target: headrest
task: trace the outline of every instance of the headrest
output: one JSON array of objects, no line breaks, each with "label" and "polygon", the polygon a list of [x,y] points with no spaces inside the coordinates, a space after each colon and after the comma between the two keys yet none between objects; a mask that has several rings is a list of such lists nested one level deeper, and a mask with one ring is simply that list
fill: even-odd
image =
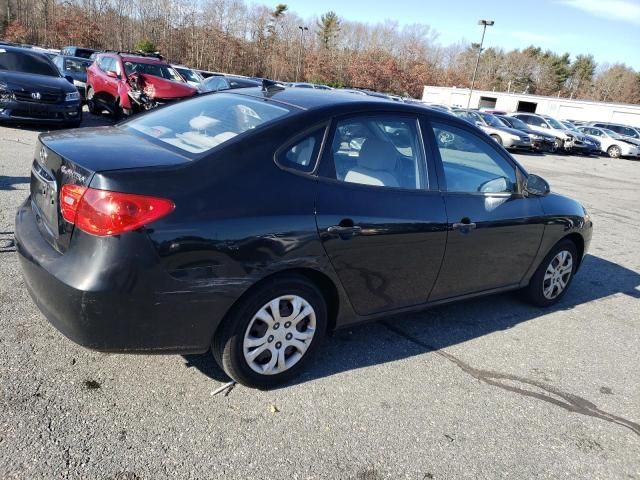
[{"label": "headrest", "polygon": [[359,166],[373,170],[391,171],[395,169],[397,157],[397,151],[391,143],[382,141],[376,138],[367,138],[361,148],[357,162]]}]

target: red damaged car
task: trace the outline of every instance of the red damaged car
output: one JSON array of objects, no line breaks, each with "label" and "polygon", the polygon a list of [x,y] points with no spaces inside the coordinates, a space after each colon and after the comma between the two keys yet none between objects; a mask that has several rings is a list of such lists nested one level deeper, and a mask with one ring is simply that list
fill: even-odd
[{"label": "red damaged car", "polygon": [[196,95],[199,91],[182,80],[181,76],[158,55],[149,55],[110,52],[99,54],[94,62],[87,70],[87,91],[86,95],[89,111],[95,115],[107,109],[114,117],[132,114]]}]

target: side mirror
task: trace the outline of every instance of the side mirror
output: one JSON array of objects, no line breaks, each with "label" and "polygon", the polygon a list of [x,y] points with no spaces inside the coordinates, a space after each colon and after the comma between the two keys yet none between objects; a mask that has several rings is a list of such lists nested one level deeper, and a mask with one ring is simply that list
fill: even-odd
[{"label": "side mirror", "polygon": [[74,78],[72,76],[66,75],[65,74],[65,79],[72,84],[74,84]]},{"label": "side mirror", "polygon": [[106,71],[106,75],[112,78],[119,78],[116,72],[114,71]]},{"label": "side mirror", "polygon": [[479,121],[475,121],[475,125],[479,127],[482,127],[483,125],[483,123]]},{"label": "side mirror", "polygon": [[546,129],[548,129],[549,128],[547,124],[543,123],[539,126]]},{"label": "side mirror", "polygon": [[524,189],[528,194],[536,196],[544,196],[550,193],[550,186],[548,182],[540,176],[533,174],[529,174],[524,183]]}]

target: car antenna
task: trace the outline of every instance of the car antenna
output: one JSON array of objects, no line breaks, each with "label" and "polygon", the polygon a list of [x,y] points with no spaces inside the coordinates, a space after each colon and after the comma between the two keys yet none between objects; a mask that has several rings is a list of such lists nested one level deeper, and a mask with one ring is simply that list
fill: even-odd
[{"label": "car antenna", "polygon": [[262,90],[268,93],[286,89],[283,85],[278,82],[272,80],[264,79],[262,81]]}]

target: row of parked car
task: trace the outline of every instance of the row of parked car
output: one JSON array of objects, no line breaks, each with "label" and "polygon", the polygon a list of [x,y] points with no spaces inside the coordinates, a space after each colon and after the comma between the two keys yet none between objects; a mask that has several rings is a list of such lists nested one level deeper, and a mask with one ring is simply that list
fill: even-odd
[{"label": "row of parked car", "polygon": [[[199,70],[180,65],[169,64],[157,53],[102,51],[74,46],[65,47],[58,51],[24,46],[0,42],[0,119],[57,123],[71,127],[78,126],[82,119],[82,105],[85,101],[91,113],[98,114],[106,111],[117,118],[189,98],[202,93],[261,85],[264,79]],[[574,122],[531,113],[464,109],[431,104],[427,106],[445,111],[478,126],[506,149],[575,153],[587,155],[604,153],[612,157],[640,157],[640,130],[629,126],[600,122]],[[392,101],[423,104],[417,100],[363,89],[343,88],[341,92],[377,97]],[[278,82],[288,87],[333,90],[330,86],[304,82]]]},{"label": "row of parked car", "polygon": [[99,113],[106,110],[117,118],[168,103],[191,97],[199,93],[260,85],[261,79],[199,71],[180,65],[170,65],[158,54],[119,52],[104,52],[72,46],[56,51],[4,42],[0,42],[0,120],[11,120],[22,123],[50,123],[71,127],[79,126],[82,120],[82,105],[86,102],[91,113]]},{"label": "row of parked car", "polygon": [[445,111],[478,126],[496,141],[507,149],[573,153],[584,155],[594,155],[605,154],[613,158],[627,157],[632,158],[640,158],[640,128],[615,123],[596,121],[587,122],[583,121],[561,120],[548,115],[520,112],[509,113],[502,111],[465,109],[431,104],[430,107]]}]

